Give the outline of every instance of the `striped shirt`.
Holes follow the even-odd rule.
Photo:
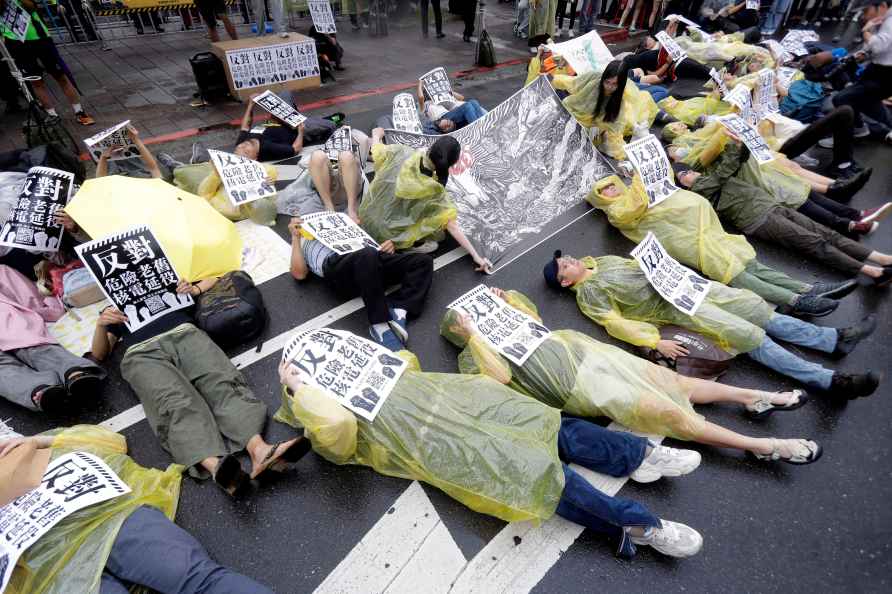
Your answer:
[[[319,241],[314,239],[312,240],[302,239],[301,246],[301,250],[305,261],[311,272],[322,278],[324,277],[323,269],[325,261],[336,252],[327,247]]]

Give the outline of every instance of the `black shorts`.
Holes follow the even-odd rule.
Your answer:
[[[62,75],[64,71],[61,59],[52,40],[48,38],[43,38],[22,42],[4,37],[5,44],[17,66],[24,76],[42,76],[45,71],[54,76]]]
[[[209,27],[214,28],[216,27],[216,19],[226,14],[226,8],[224,0],[194,0],[194,3],[198,10],[202,18]]]

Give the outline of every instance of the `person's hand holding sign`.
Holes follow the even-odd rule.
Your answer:
[[[295,392],[302,386],[306,384],[300,369],[291,362],[282,361],[279,366],[279,370],[280,382],[288,388],[291,392]]]
[[[388,240],[382,243],[381,243],[379,247],[379,251],[389,254],[395,254],[395,246],[392,240]]]
[[[290,221],[288,225],[288,229],[291,234],[293,238],[300,238],[301,235],[302,223],[303,222],[300,216],[293,216]]]

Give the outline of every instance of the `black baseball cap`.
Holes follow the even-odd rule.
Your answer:
[[[558,261],[562,256],[562,250],[556,250],[553,255],[553,258],[544,266],[543,273],[546,284],[552,288],[557,289],[561,289],[562,287],[560,282],[557,277],[558,273]]]

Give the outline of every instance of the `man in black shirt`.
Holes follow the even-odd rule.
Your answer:
[[[262,130],[256,129],[252,131],[253,110],[254,104],[252,99],[260,94],[254,94],[246,103],[246,108],[241,123],[240,131],[236,141],[235,154],[249,158],[256,161],[278,161],[292,157],[300,153],[303,148],[304,136],[304,124],[299,125],[296,132],[287,126],[279,125],[265,126]]]

